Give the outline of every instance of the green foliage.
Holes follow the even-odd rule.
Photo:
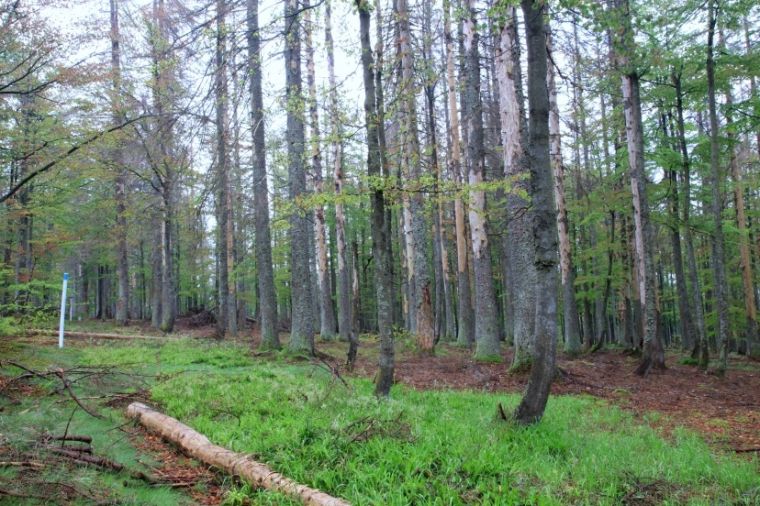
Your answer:
[[[372,394],[373,385],[367,380],[352,380],[346,389],[321,367],[257,361],[245,357],[245,349],[225,345],[217,353],[210,346],[191,342],[174,342],[163,345],[98,348],[85,351],[88,362],[101,364],[141,362],[160,365],[162,371],[178,371],[160,378],[152,390],[153,398],[168,413],[209,436],[214,442],[238,451],[249,453],[287,476],[358,504],[553,504],[619,504],[629,493],[644,493],[654,487],[664,494],[659,501],[673,504],[750,503],[757,498],[757,463],[739,461],[724,455],[713,455],[703,441],[687,431],[677,430],[672,441],[665,441],[651,428],[639,425],[629,414],[591,397],[553,396],[542,424],[525,429],[498,420],[495,406],[501,401],[509,412],[520,397],[471,392],[398,390],[390,401],[378,401]],[[241,504],[244,489],[237,490],[228,497],[228,504]]]

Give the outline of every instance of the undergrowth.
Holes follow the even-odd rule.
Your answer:
[[[553,396],[541,424],[526,428],[505,423],[496,417],[497,402],[512,410],[520,396],[457,391],[417,391],[396,386],[390,400],[377,401],[369,381],[350,379],[346,387],[322,365],[291,363],[281,354],[268,361],[252,359],[243,347],[182,341],[156,345],[95,347],[82,351],[86,363],[121,365],[140,363],[160,374],[152,388],[153,401],[170,414],[210,437],[213,442],[251,455],[289,477],[357,504],[407,505],[412,504],[617,504],[641,501],[656,504],[760,503],[760,481],[757,459],[748,461],[712,452],[699,437],[685,430],[676,430],[672,439],[666,442],[655,430],[634,420],[628,413],[592,397]],[[256,504],[282,504],[277,497],[237,488],[228,495],[229,504],[243,504],[246,496]]]

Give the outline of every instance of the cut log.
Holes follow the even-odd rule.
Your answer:
[[[134,402],[127,407],[127,416],[136,420],[149,430],[158,434],[166,440],[176,445],[189,455],[205,463],[238,477],[256,487],[284,493],[299,499],[307,506],[352,506],[348,502],[307,486],[299,484],[273,471],[263,464],[255,461],[245,454],[237,453],[211,443],[207,437],[175,419],[157,411],[139,402]]]

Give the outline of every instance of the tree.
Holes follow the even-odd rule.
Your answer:
[[[306,179],[303,159],[305,140],[303,116],[304,110],[304,103],[302,91],[300,38],[301,34],[300,9],[297,0],[286,0],[284,17],[285,27],[286,100],[287,116],[287,135],[288,195],[293,207],[290,217],[289,237],[290,241],[291,299],[291,331],[288,349],[293,352],[314,353],[314,340],[312,322],[312,289],[309,270],[309,247],[310,221],[307,215],[304,201],[306,194]]]
[[[717,20],[717,7],[714,0],[708,0],[707,59],[706,63],[707,79],[707,96],[709,115],[710,134],[711,202],[711,208],[714,228],[711,239],[712,251],[712,263],[717,314],[717,342],[720,349],[720,360],[718,368],[719,374],[723,375],[727,368],[729,325],[727,285],[725,270],[725,252],[722,217],[722,193],[721,188],[723,179],[721,174],[720,161],[719,128],[717,114],[715,76],[714,42]]]
[[[619,24],[615,42],[615,54],[617,67],[621,75],[626,137],[628,152],[628,165],[633,201],[635,263],[642,309],[644,316],[644,335],[643,358],[636,372],[641,375],[647,374],[651,368],[665,368],[664,353],[657,331],[656,285],[655,281],[654,248],[654,238],[649,217],[649,206],[647,196],[647,183],[644,168],[644,137],[640,93],[640,74],[633,61],[633,55],[635,50],[630,18],[631,14],[628,0],[615,0],[616,20]]]
[[[247,36],[250,97],[251,103],[250,108],[253,142],[252,157],[253,195],[255,240],[254,244],[257,272],[259,315],[259,325],[261,336],[261,347],[279,349],[280,344],[277,326],[277,310],[274,281],[269,214],[269,199],[267,177],[264,110],[262,88],[261,43],[261,37],[259,25],[258,0],[247,0]]]
[[[120,325],[126,325],[128,321],[129,295],[129,280],[127,248],[126,193],[126,180],[127,176],[121,147],[116,147],[113,151],[113,162],[116,170],[115,189],[116,211],[116,231],[117,281],[117,297],[115,318]],[[123,114],[121,102],[121,69],[119,17],[117,0],[110,0],[111,48],[112,94],[111,99],[113,120],[114,126],[123,122]]]
[[[550,156],[549,122],[550,106],[547,85],[547,64],[545,11],[546,4],[531,0],[522,0],[522,8],[525,24],[528,58],[529,146],[528,155],[531,177],[531,193],[533,209],[533,229],[535,253],[536,282],[535,331],[535,350],[528,384],[524,395],[514,414],[516,421],[522,424],[536,423],[543,416],[552,381],[556,373],[555,362],[557,331],[557,300],[558,280],[556,268],[557,264],[557,244],[558,238]]]
[[[372,227],[372,249],[374,258],[377,307],[378,330],[380,341],[379,372],[376,378],[375,394],[379,396],[388,396],[394,380],[394,366],[393,315],[391,302],[392,286],[390,274],[390,258],[388,254],[388,238],[385,220],[386,214],[385,187],[382,175],[382,161],[383,155],[379,139],[379,130],[382,124],[382,117],[378,112],[375,84],[374,65],[370,40],[370,12],[367,0],[355,0],[359,15],[362,71],[365,95],[364,106],[367,141],[367,173],[371,183]]]
[[[474,306],[476,347],[475,358],[485,360],[500,360],[500,347],[498,331],[498,323],[486,218],[486,195],[484,189],[479,187],[484,181],[483,123],[480,90],[480,69],[476,9],[474,0],[466,0],[467,15],[464,21],[464,43],[467,72],[462,99],[467,136],[468,180],[470,187],[470,199],[469,220],[472,245],[475,293]]]

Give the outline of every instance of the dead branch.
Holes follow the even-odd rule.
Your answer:
[[[95,418],[101,419],[104,417],[99,414],[92,411],[83,404],[77,397],[74,393],[69,384],[66,378],[62,369],[59,369],[56,373],[61,380],[65,389],[69,394],[72,399],[76,402],[76,404],[86,412]]]

